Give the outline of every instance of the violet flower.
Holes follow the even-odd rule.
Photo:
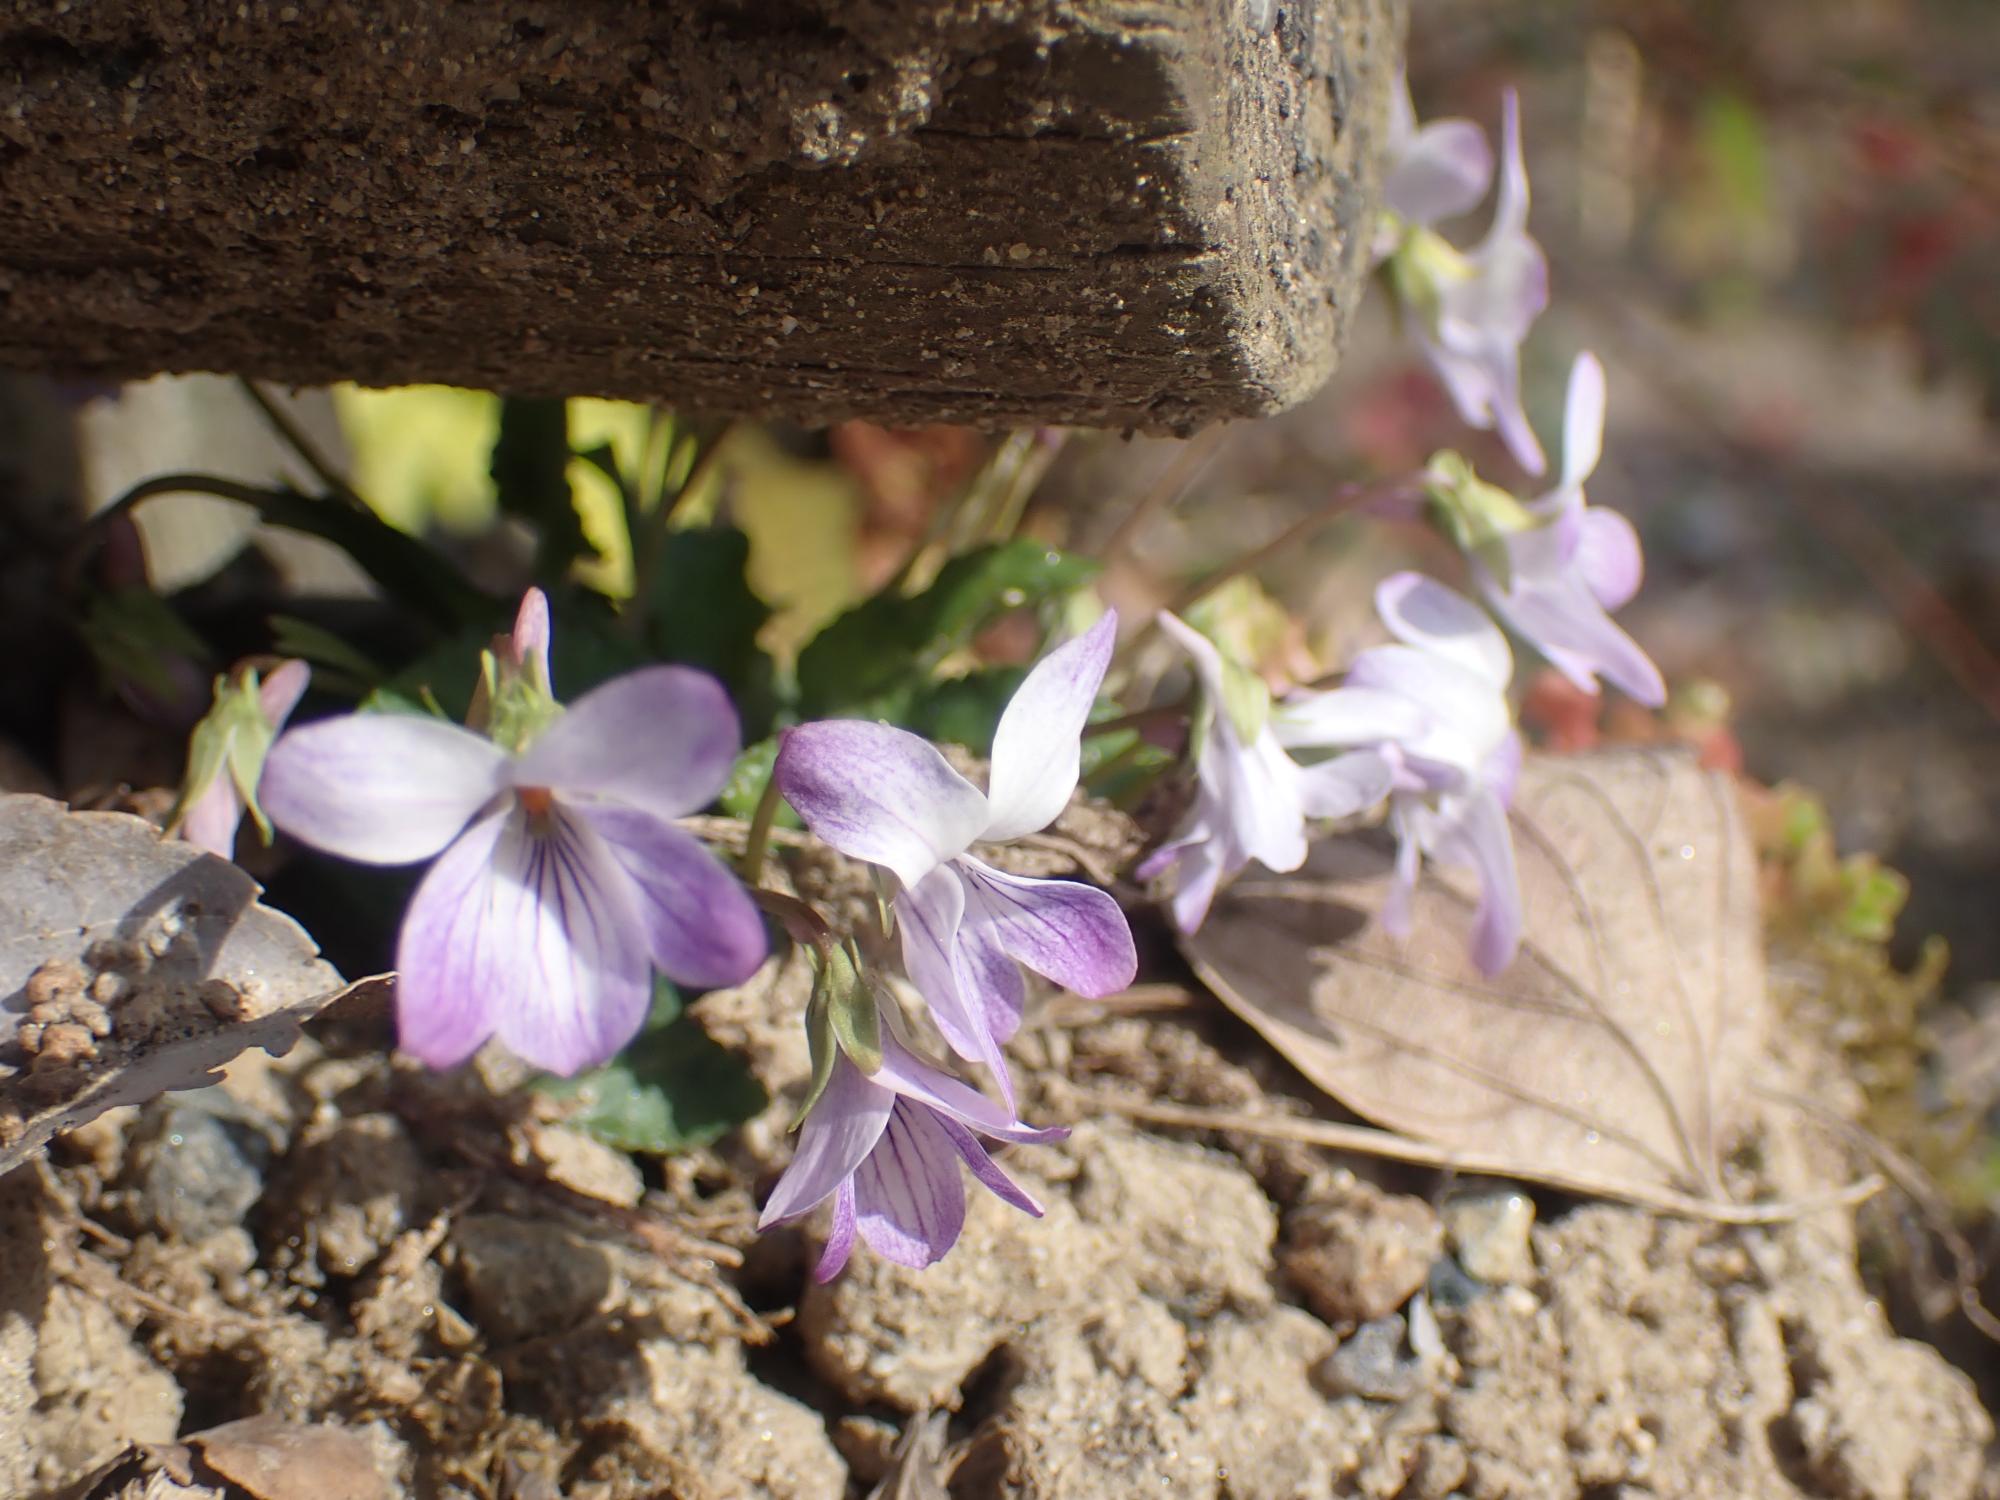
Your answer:
[[[942,1036],[959,1056],[991,1067],[1011,1103],[1012,1090],[1000,1047],[1020,1027],[1026,988],[1017,963],[1079,994],[1098,997],[1126,987],[1136,974],[1136,952],[1124,914],[1110,894],[1082,882],[1008,875],[970,854],[973,843],[1003,843],[1047,827],[1065,808],[1080,778],[1080,736],[1113,650],[1116,617],[1108,612],[1089,632],[1048,654],[1027,676],[1000,718],[992,749],[988,790],[983,793],[952,768],[934,746],[912,733],[878,722],[833,719],[787,730],[773,769],[780,790],[816,836],[845,855],[888,868],[901,884],[894,903],[906,969],[927,1003]]]
[[[1396,937],[1407,936],[1416,877],[1422,856],[1475,870],[1481,891],[1471,942],[1472,958],[1483,973],[1496,973],[1510,963],[1520,942],[1522,910],[1507,814],[1522,752],[1505,695],[1513,664],[1505,638],[1477,606],[1434,580],[1403,572],[1383,581],[1376,593],[1377,610],[1398,643],[1361,652],[1340,689],[1289,698],[1274,714],[1274,733],[1292,749],[1341,749],[1357,782],[1366,774],[1360,759],[1377,759],[1389,782],[1389,823],[1398,840],[1395,876],[1381,914],[1382,926]]]
[[[1303,769],[1290,758],[1274,731],[1268,693],[1251,673],[1226,661],[1212,641],[1170,613],[1161,612],[1157,623],[1191,657],[1204,697],[1195,752],[1195,800],[1171,839],[1147,858],[1135,872],[1145,880],[1173,870],[1176,882],[1171,904],[1177,927],[1190,934],[1199,928],[1222,881],[1255,859],[1273,872],[1299,869],[1307,856],[1306,817],[1344,817],[1377,803],[1391,789],[1389,767],[1380,757],[1356,754]],[[1415,729],[1419,716],[1396,699],[1377,707],[1407,729]]]
[[[527,1061],[565,1075],[610,1058],[636,1033],[648,1012],[653,967],[692,987],[725,986],[748,979],[768,951],[764,927],[751,897],[711,853],[672,821],[708,804],[724,784],[741,744],[736,716],[721,685],[702,672],[670,665],[637,670],[593,689],[564,711],[548,694],[546,600],[531,590],[500,660],[487,656],[489,738],[443,720],[404,714],[349,714],[291,730],[270,751],[261,788],[265,804],[284,831],[317,848],[362,863],[394,866],[438,857],[411,900],[399,937],[397,998],[400,1045],[433,1067],[454,1066],[494,1035]]]
[[[958,1168],[961,1160],[984,1186],[1007,1203],[1039,1218],[1042,1208],[995,1164],[976,1135],[1018,1144],[1041,1144],[1064,1138],[1066,1128],[1032,1129],[972,1088],[924,1062],[884,1027],[881,1068],[871,1076],[838,1050],[824,1089],[802,1123],[797,1151],[760,1215],[759,1230],[802,1217],[830,1195],[835,1200],[832,1228],[814,1274],[821,1283],[834,1277],[848,1260],[856,1233],[876,1252],[899,1265],[921,1269],[941,1259],[959,1237],[965,1217],[965,1195]]]
[[[253,668],[234,680],[216,678],[213,708],[196,727],[191,737],[186,778],[168,827],[194,846],[225,860],[233,858],[238,828],[247,809],[267,845],[271,841],[272,828],[258,800],[258,784],[275,734],[281,729],[310,682],[310,669],[304,661],[286,659],[261,680]]]
[[[1582,691],[1596,694],[1600,675],[1641,703],[1658,707],[1667,697],[1662,675],[1643,649],[1608,616],[1635,595],[1644,574],[1640,542],[1632,525],[1622,514],[1586,504],[1583,487],[1601,457],[1606,398],[1604,367],[1587,351],[1573,363],[1566,400],[1561,481],[1542,497],[1523,505],[1477,480],[1455,455],[1434,460],[1430,480],[1433,499],[1443,510],[1446,526],[1466,551],[1479,590],[1502,619]]]
[[[1390,163],[1384,186],[1384,218],[1377,232],[1375,259],[1387,264],[1390,285],[1421,353],[1448,390],[1462,419],[1475,428],[1496,430],[1521,466],[1537,476],[1546,470],[1546,458],[1527,419],[1521,395],[1520,348],[1531,325],[1548,304],[1548,269],[1543,251],[1526,230],[1529,190],[1520,137],[1518,99],[1511,89],[1504,95],[1502,152],[1495,215],[1485,238],[1468,253],[1453,248],[1433,227],[1437,220],[1465,212],[1484,196],[1492,177],[1492,159],[1483,134],[1467,120],[1445,120],[1417,128],[1405,79],[1395,91],[1390,133]]]

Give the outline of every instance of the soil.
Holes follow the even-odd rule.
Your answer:
[[[641,1164],[568,1128],[500,1056],[440,1078],[388,1059],[382,1015],[332,1015],[281,1061],[246,1053],[220,1086],[114,1112],[66,1138],[50,1161],[0,1183],[0,1493],[50,1496],[108,1464],[91,1493],[304,1497],[271,1444],[301,1428],[215,1428],[262,1414],[347,1438],[354,1471],[385,1495],[843,1498],[890,1473],[898,1434],[945,1414],[934,1444],[914,1444],[908,1494],[1089,1497],[1156,1493],[1235,1500],[1342,1494],[1413,1500],[1663,1496],[1945,1500],[1978,1493],[1991,1426],[1967,1379],[1927,1346],[1896,1338],[1858,1273],[1846,1210],[1769,1228],[1731,1228],[1392,1169],[1248,1136],[1171,1139],[1077,1105],[1084,1092],[1286,1114],[1306,1107],[1280,1066],[1229,1021],[1192,1009],[1120,1015],[1070,1000],[1050,1004],[1016,1044],[1031,1117],[1074,1120],[1067,1143],[1007,1159],[1047,1210],[1039,1222],[978,1194],[958,1249],[925,1274],[862,1255],[829,1287],[808,1284],[813,1229],[753,1235],[754,1205],[786,1155],[784,1124],[806,1072],[797,1019],[805,967],[796,957],[696,1007],[715,1035],[746,1050],[775,1097],[767,1112],[716,1150]],[[1850,1166],[1795,1117],[1772,1106],[1733,1161],[1743,1178],[1794,1193],[1844,1180]],[[216,1469],[247,1451],[279,1477],[234,1491]],[[1826,1088],[1823,1061],[1802,1055],[1785,1068]]]

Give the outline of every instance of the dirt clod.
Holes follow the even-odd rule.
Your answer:
[[[1350,1178],[1321,1194],[1303,1199],[1285,1214],[1281,1262],[1287,1276],[1317,1315],[1334,1324],[1363,1323],[1395,1311],[1424,1283],[1442,1248],[1443,1232],[1437,1215],[1423,1199],[1384,1193],[1370,1185]]]

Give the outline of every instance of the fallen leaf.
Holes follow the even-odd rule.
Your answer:
[[[0,1176],[27,1160],[55,1137],[118,1105],[141,1103],[164,1091],[211,1085],[215,1070],[252,1046],[281,1054],[293,1044],[299,1024],[344,992],[342,979],[292,919],[255,903],[260,887],[237,866],[161,836],[150,823],[121,813],[75,813],[48,798],[0,796]]]
[[[1253,872],[1230,887],[1186,949],[1205,982],[1311,1080],[1364,1118],[1434,1145],[1570,1188],[1643,1199],[1669,1193],[1720,1201],[1716,1156],[1764,1027],[1765,997],[1755,865],[1730,779],[1701,769],[1685,750],[1629,749],[1571,757],[1532,757],[1524,767],[1512,815],[1526,920],[1520,956],[1491,980],[1469,963],[1467,934],[1476,893],[1464,872],[1425,868],[1407,941],[1392,940],[1374,920],[1389,884],[1391,850],[1375,837],[1335,837],[1315,843],[1306,867],[1287,875]]]
[[[360,1436],[332,1424],[309,1425],[287,1422],[268,1414],[222,1425],[183,1440],[210,1469],[257,1500],[389,1500],[389,1492],[368,1445]]]

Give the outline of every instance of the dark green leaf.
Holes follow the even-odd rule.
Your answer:
[[[1077,587],[1095,573],[1097,564],[1025,539],[976,549],[949,560],[929,588],[911,597],[884,591],[832,621],[802,652],[798,670],[801,709],[806,717],[852,714],[901,718],[918,688],[947,654],[965,645],[981,626],[1005,610],[1039,604]]]
[[[501,605],[466,580],[451,564],[426,544],[394,528],[370,512],[288,491],[269,491],[255,503],[260,515],[268,523],[321,537],[347,553],[381,588],[386,596],[442,628],[451,629],[497,614]]]
[[[768,734],[777,709],[773,664],[756,639],[770,612],[746,581],[749,538],[734,526],[676,528],[664,536],[652,576],[647,622],[648,642],[658,659],[693,666],[714,673],[728,688],[741,718],[745,740],[756,741]]]
[[[491,471],[501,512],[522,518],[534,528],[539,539],[536,561],[536,576],[551,582],[563,579],[571,563],[593,550],[584,534],[567,475],[570,456],[566,404],[563,400],[508,398],[502,404],[498,433],[491,455]]]
[[[682,1013],[680,999],[670,982],[658,980],[654,1008],[641,1035],[614,1062],[571,1079],[546,1079],[537,1088],[550,1097],[579,1103],[569,1122],[616,1149],[667,1155],[707,1144],[757,1114],[769,1100],[741,1060],[712,1041],[693,1018]]]
[[[908,728],[931,740],[960,744],[979,756],[989,756],[999,717],[1027,674],[1027,667],[1012,666],[989,668],[927,685],[916,693],[905,721]]]

